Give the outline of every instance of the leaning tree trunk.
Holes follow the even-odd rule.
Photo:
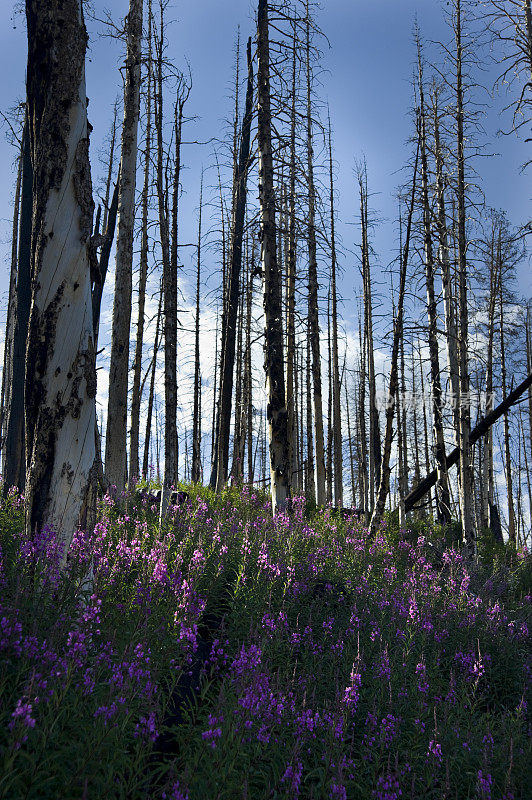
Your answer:
[[[231,413],[235,351],[237,313],[240,290],[240,277],[242,261],[242,250],[247,192],[247,180],[250,152],[250,137],[253,106],[253,71],[251,53],[251,38],[247,46],[248,73],[245,105],[238,160],[235,170],[234,181],[234,216],[232,230],[229,273],[228,278],[227,305],[222,332],[220,395],[218,418],[218,427],[216,439],[217,450],[211,478],[211,485],[219,492],[227,480]]]
[[[110,485],[115,485],[118,493],[124,491],[127,473],[127,430],[129,351],[131,311],[133,242],[134,228],[138,125],[140,104],[142,22],[143,14],[143,0],[130,0],[127,22],[127,49],[125,70],[124,107],[119,185],[115,285],[113,312],[111,357],[110,361],[108,411],[106,433],[105,466],[106,478]]]
[[[55,530],[63,547],[63,565],[73,535],[78,525],[87,526],[91,523],[95,463],[96,377],[91,304],[90,243],[94,207],[90,172],[85,77],[85,55],[87,38],[81,0],[49,0],[44,4],[34,0],[26,0],[28,42],[27,95],[33,175],[33,210],[31,248],[32,295],[26,356],[25,395],[27,469],[25,491],[25,528],[29,538],[46,525]]]
[[[284,509],[290,494],[290,470],[287,415],[285,399],[281,288],[281,275],[277,261],[274,180],[271,139],[270,72],[268,16],[268,0],[259,0],[257,44],[258,50],[258,132],[259,188],[261,237],[261,256],[263,279],[263,300],[265,320],[264,364],[266,376],[266,388],[268,400],[267,413],[269,429],[271,494],[273,512]]]
[[[23,492],[26,474],[24,398],[25,355],[31,299],[31,265],[32,201],[33,172],[31,158],[30,130],[27,115],[24,125],[22,147],[21,202],[18,232],[13,231],[15,239],[13,255],[16,274],[16,286],[12,295],[10,286],[9,323],[6,333],[6,344],[10,342],[10,355],[5,389],[6,405],[3,482],[4,494],[14,485]],[[16,252],[18,238],[18,256]]]

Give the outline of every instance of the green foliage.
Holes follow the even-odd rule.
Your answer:
[[[0,504],[1,555],[0,662],[0,798],[145,798],[350,798],[525,798],[528,784],[530,661],[526,623],[531,593],[531,559],[482,535],[477,562],[469,564],[448,544],[456,541],[456,526],[445,531],[425,520],[416,521],[408,532],[399,530],[397,517],[390,515],[372,541],[361,523],[296,498],[290,515],[272,517],[267,494],[240,486],[229,487],[219,496],[202,486],[180,486],[190,497],[159,526],[158,508],[133,495],[120,508],[108,497],[103,498],[95,533],[76,535],[65,572],[59,573],[55,537],[45,530],[31,542],[24,541],[21,503],[13,496]]]

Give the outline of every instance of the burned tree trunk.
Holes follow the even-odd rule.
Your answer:
[[[142,398],[141,385],[142,358],[143,352],[146,292],[148,269],[148,211],[151,167],[152,111],[151,107],[152,99],[152,55],[151,51],[152,33],[151,29],[152,23],[151,0],[148,15],[148,41],[146,91],[146,126],[144,156],[144,171],[141,201],[141,238],[138,293],[138,310],[134,360],[132,369],[133,373],[131,411],[130,450],[129,467],[131,480],[135,482],[139,475],[139,449],[140,411]]]
[[[222,325],[222,346],[220,360],[221,365],[220,388],[220,402],[218,414],[218,428],[216,440],[217,449],[211,479],[211,486],[220,492],[227,479],[229,456],[229,445],[235,352],[236,328],[242,259],[242,251],[247,193],[247,177],[250,154],[250,138],[253,107],[253,73],[250,38],[247,46],[248,74],[245,106],[239,152],[234,181],[234,217],[232,231],[229,274],[228,279],[227,306],[224,323]]]
[[[420,116],[420,140],[424,244],[426,289],[427,295],[428,339],[430,362],[430,371],[434,449],[434,453],[438,477],[436,485],[436,508],[438,521],[447,525],[451,518],[444,432],[443,425],[442,398],[437,330],[437,310],[434,283],[434,263],[431,224],[431,211],[429,197],[429,187],[425,110],[421,46],[418,39],[418,73]]]
[[[90,171],[85,78],[85,55],[87,38],[81,0],[50,0],[45,4],[32,0],[27,0],[26,11],[28,38],[27,92],[30,146],[33,168],[33,211],[31,245],[32,295],[26,355],[25,388],[26,444],[25,527],[29,538],[46,524],[55,530],[63,547],[63,564],[76,527],[90,525],[94,483],[96,406],[96,379],[91,300],[90,241],[94,206]]]
[[[413,176],[410,202],[404,248],[401,254],[400,277],[396,316],[393,331],[393,338],[389,384],[385,418],[386,422],[383,453],[381,465],[381,477],[374,509],[370,520],[369,531],[370,535],[374,536],[381,521],[389,491],[390,477],[390,462],[396,399],[398,387],[398,365],[400,340],[403,334],[403,315],[407,268],[409,256],[409,250],[416,190],[416,183],[420,144],[418,136],[418,141]]]
[[[376,383],[374,361],[373,319],[370,261],[369,252],[368,194],[366,170],[365,166],[359,170],[358,178],[359,182],[362,243],[361,255],[362,260],[363,295],[364,303],[364,345],[366,356],[369,408],[369,451],[368,455],[369,467],[369,496],[370,510],[373,511],[376,491],[380,483],[381,445],[379,419],[376,398]]]
[[[130,0],[127,22],[127,46],[124,94],[124,114],[122,131],[121,164],[119,180],[115,286],[113,316],[105,458],[105,471],[108,482],[116,486],[118,493],[124,490],[127,473],[127,432],[129,348],[131,312],[133,240],[134,228],[138,125],[140,104],[142,20],[143,14],[143,0]]]
[[[258,142],[259,164],[259,192],[261,235],[261,252],[265,324],[264,362],[268,402],[267,415],[269,429],[271,494],[273,512],[284,509],[290,494],[290,473],[287,414],[285,398],[281,289],[281,276],[277,260],[274,183],[271,138],[270,72],[268,6],[267,0],[259,0],[257,41],[258,51]]]
[[[11,257],[9,287],[4,347],[4,352],[0,406],[0,449],[4,454],[6,409],[9,418],[10,396],[12,381],[12,365],[14,330],[16,317],[16,295],[18,248],[18,233],[20,210],[20,201],[23,161],[23,143],[18,158],[17,177],[16,181],[13,214],[11,249]],[[3,491],[6,495],[8,488],[4,479]],[[24,464],[23,446],[21,452],[22,456],[21,460]],[[23,415],[23,396],[22,398],[22,417]],[[4,476],[6,463],[4,458]]]
[[[318,295],[317,252],[315,215],[316,209],[316,192],[314,180],[313,126],[312,121],[310,50],[310,25],[309,10],[307,1],[306,38],[306,94],[307,159],[308,203],[308,303],[309,335],[312,358],[312,400],[313,404],[315,453],[314,457],[316,502],[319,507],[326,503],[326,477],[323,420],[322,380],[321,367],[319,313]]]
[[[202,174],[200,190],[198,230],[197,255],[196,288],[195,330],[194,381],[193,412],[192,451],[191,482],[198,483],[201,479],[201,376],[200,353],[200,309],[201,251],[203,196],[203,176]]]
[[[332,327],[332,374],[333,442],[334,484],[335,504],[338,508],[343,506],[343,469],[342,426],[341,405],[340,398],[341,392],[339,368],[338,343],[337,298],[337,260],[336,251],[335,228],[334,193],[331,124],[329,115],[328,124],[329,168],[330,192],[331,244],[331,305]]]
[[[158,309],[154,342],[154,347],[152,361],[150,369],[151,373],[148,399],[144,447],[142,473],[142,478],[146,481],[148,474],[151,431],[155,392],[155,379],[157,364],[157,358],[160,341],[160,325],[162,309],[162,290],[160,290]]]
[[[3,484],[5,494],[13,485],[23,492],[26,475],[24,389],[26,348],[31,300],[31,253],[33,186],[33,173],[29,122],[27,114],[24,125],[21,157],[22,169],[20,190],[21,194],[21,202],[18,232],[18,255],[16,251],[17,235],[14,230],[15,239],[13,256],[16,260],[16,285],[8,311],[12,317],[10,328],[6,333],[6,342],[10,342],[11,347],[6,386],[6,409]]]
[[[457,196],[458,230],[459,333],[458,340],[459,402],[459,422],[460,472],[459,491],[463,543],[472,556],[476,551],[475,535],[473,520],[473,473],[470,442],[471,420],[469,390],[468,339],[467,259],[466,216],[465,152],[464,125],[464,94],[462,72],[463,51],[462,40],[461,0],[455,0],[456,17],[455,24],[456,54],[456,114],[457,136]]]

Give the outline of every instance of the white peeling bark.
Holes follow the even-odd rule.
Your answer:
[[[44,4],[35,0],[28,0],[26,6],[28,29],[27,89],[34,182],[31,260],[33,287],[26,361],[25,411],[27,432],[26,533],[30,536],[47,524],[55,530],[64,546],[63,562],[76,527],[88,525],[95,471],[96,378],[92,318],[89,247],[94,207],[88,153],[87,104],[85,85],[85,52],[87,39],[80,0],[50,0]]]

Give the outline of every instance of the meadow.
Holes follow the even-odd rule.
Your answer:
[[[289,513],[272,516],[267,496],[244,487],[228,489],[218,497],[199,487],[184,487],[190,496],[159,527],[158,508],[143,494],[103,498],[95,531],[75,535],[64,571],[54,533],[45,529],[30,542],[23,536],[23,500],[12,492],[0,506],[0,797],[10,800],[89,799],[160,800],[260,800],[268,798],[526,800],[532,786],[530,605],[532,590],[531,555],[494,544],[487,531],[479,543],[478,561],[468,564],[451,538],[423,520],[404,532],[388,517],[373,540],[356,516],[345,519],[329,510],[318,513],[297,497]]]

